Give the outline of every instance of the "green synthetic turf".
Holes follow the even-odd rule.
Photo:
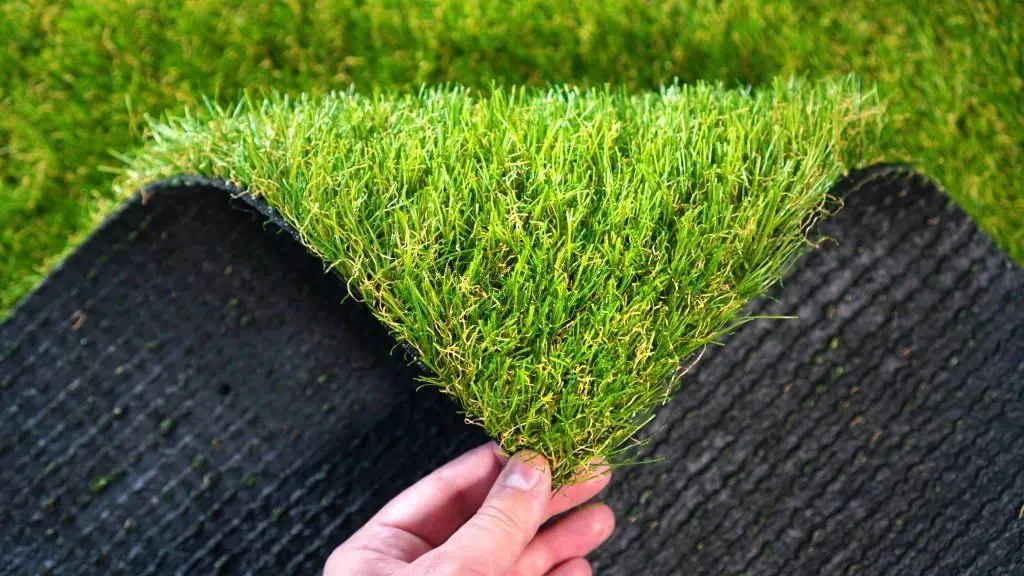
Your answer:
[[[241,89],[325,92],[335,89],[417,89],[422,84],[452,81],[486,90],[492,84],[615,83],[640,92],[672,81],[721,80],[733,85],[763,85],[775,76],[857,74],[876,85],[888,105],[887,127],[879,148],[884,160],[910,162],[934,177],[1018,260],[1024,260],[1024,196],[1022,192],[1024,120],[1020,95],[1024,87],[1021,25],[1024,3],[1007,0],[981,0],[974,2],[782,0],[599,0],[486,2],[479,0],[336,0],[275,2],[139,0],[90,0],[57,3],[44,0],[10,0],[0,3],[0,275],[0,313],[10,308],[97,220],[96,214],[113,196],[103,165],[117,164],[109,152],[128,152],[140,142],[145,128],[144,116],[196,104],[204,93],[225,104],[237,100]]]
[[[613,89],[496,90],[484,97],[456,87],[427,90],[415,95],[367,97],[350,92],[294,100],[278,96],[168,119],[151,127],[152,139],[130,162],[118,185],[125,194],[155,179],[183,173],[225,177],[265,199],[297,230],[304,243],[349,282],[350,287],[431,371],[425,381],[456,397],[470,421],[479,423],[510,452],[529,447],[550,459],[555,483],[570,481],[595,456],[620,464],[635,432],[675,390],[673,374],[683,360],[736,325],[741,308],[779,278],[804,242],[807,229],[821,213],[828,189],[848,167],[872,160],[881,126],[881,109],[874,91],[863,92],[851,77],[834,82],[776,81],[756,92],[699,84],[636,95]]]

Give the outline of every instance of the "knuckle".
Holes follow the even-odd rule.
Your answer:
[[[507,572],[505,576],[530,576],[542,574],[546,574],[557,562],[557,558],[553,556],[548,548],[536,540],[534,540],[516,562],[514,566]]]
[[[527,576],[541,573],[536,566],[529,566],[520,562],[518,563],[505,574],[505,576]]]
[[[462,554],[439,554],[430,559],[425,567],[424,574],[435,576],[501,576],[486,563],[477,558]]]
[[[491,529],[497,532],[496,536],[507,538],[522,539],[525,528],[526,520],[523,515],[500,507],[485,504],[478,512],[478,515],[484,522]]]
[[[478,564],[470,563],[466,563],[460,566],[459,566],[457,571],[452,574],[455,574],[469,576],[501,576],[485,567]]]

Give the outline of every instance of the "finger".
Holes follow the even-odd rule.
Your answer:
[[[398,495],[370,520],[364,528],[368,532],[377,532],[373,527],[380,525],[410,533],[425,541],[431,549],[439,546],[476,513],[495,481],[507,459],[500,451],[495,443],[491,442],[478,447],[453,460],[422,479]]]
[[[393,574],[430,550],[423,540],[409,533],[377,526],[376,528],[359,532],[359,537],[354,536],[333,551],[326,562],[322,576],[339,576],[359,574]]]
[[[575,558],[558,566],[547,574],[547,576],[592,576],[592,569],[588,561],[583,558]]]
[[[610,508],[603,504],[574,511],[540,532],[526,548],[508,575],[513,576],[540,576],[546,574],[555,567],[574,558],[585,556],[591,552],[608,538],[614,529],[614,516]]]
[[[602,461],[598,461],[591,464],[593,468],[588,479],[578,484],[563,486],[553,494],[546,511],[546,520],[550,518],[577,506],[591,499],[608,485],[611,479],[611,469]]]
[[[543,456],[521,452],[509,460],[477,513],[471,518],[439,548],[427,554],[417,562],[439,574],[461,574],[502,575],[512,566],[535,535],[544,520],[546,507],[550,499],[550,471]]]

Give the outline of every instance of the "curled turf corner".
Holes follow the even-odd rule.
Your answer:
[[[880,107],[875,96],[850,78],[823,82],[777,81],[757,92],[704,84],[670,87],[656,94],[634,95],[610,89],[496,90],[484,97],[459,88],[426,89],[415,95],[366,97],[351,92],[293,99],[281,96],[154,122],[150,141],[130,162],[118,183],[123,192],[172,174],[192,173],[225,178],[266,201],[328,266],[339,273],[401,342],[410,347],[431,373],[424,379],[457,399],[469,420],[480,424],[509,451],[530,448],[549,457],[556,483],[572,482],[595,456],[624,463],[634,434],[676,390],[674,373],[681,361],[734,326],[745,303],[779,279],[802,245],[809,225],[821,214],[827,190],[849,167],[863,164],[880,130]]]

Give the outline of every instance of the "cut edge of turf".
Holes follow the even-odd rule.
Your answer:
[[[556,485],[577,481],[593,471],[586,465],[597,457],[618,466],[634,461],[637,433],[677,390],[679,365],[747,320],[741,309],[779,280],[805,245],[808,229],[822,213],[829,188],[848,170],[877,161],[875,144],[882,126],[882,108],[875,93],[848,77],[825,81],[779,80],[756,92],[708,84],[667,87],[657,94],[631,95],[615,89],[503,89],[481,96],[456,87],[425,89],[414,95],[364,97],[350,91],[313,98],[274,96],[259,102],[245,97],[231,110],[215,106],[151,124],[151,140],[131,158],[117,182],[120,198],[162,178],[185,173],[221,178],[267,202],[296,232],[304,246],[347,280],[350,288],[429,371],[421,380],[455,397],[469,421],[479,424],[509,452],[530,448],[548,458]]]

